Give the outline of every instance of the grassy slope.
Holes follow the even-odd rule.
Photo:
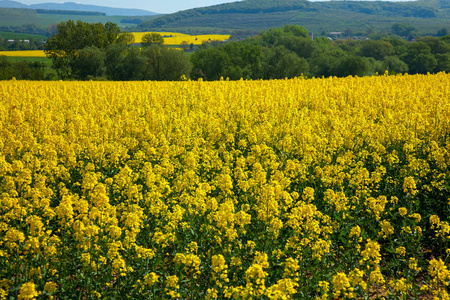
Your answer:
[[[117,24],[121,27],[133,27],[137,24],[127,23],[121,23],[121,21],[128,17],[120,16],[109,16],[87,15],[76,14],[72,15],[66,14],[54,14],[38,13],[34,10],[28,9],[18,9],[0,8],[0,26],[19,26],[27,24],[34,24],[41,27],[46,27],[50,25],[69,20],[69,19],[76,20],[80,20],[86,22],[103,22],[101,23],[112,22]],[[151,17],[144,17],[147,19]]]

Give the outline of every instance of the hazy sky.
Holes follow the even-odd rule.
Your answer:
[[[192,8],[209,6],[224,3],[235,2],[238,0],[196,0],[192,1],[174,0],[160,0],[156,1],[138,0],[66,0],[62,1],[52,0],[15,0],[24,4],[32,4],[52,2],[60,3],[65,2],[74,2],[82,4],[87,4],[123,8],[136,8],[151,11],[158,13],[171,13]]]

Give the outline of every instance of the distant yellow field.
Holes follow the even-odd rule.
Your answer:
[[[163,36],[165,45],[181,45],[184,40],[189,44],[200,45],[206,42],[216,40],[223,41],[228,39],[231,35],[190,35],[181,33],[169,32],[156,32]],[[46,56],[43,50],[25,50],[21,51],[0,51],[0,55],[3,55],[11,57],[46,57]],[[132,32],[135,37],[135,42],[140,43],[144,35],[152,32]]]
[[[189,44],[199,45],[205,42],[210,41],[216,40],[223,41],[228,39],[231,35],[191,35],[179,33],[171,32],[154,32],[161,34],[164,39],[164,43],[167,45],[180,45],[184,40]],[[144,35],[153,32],[132,32],[135,37],[135,42],[140,43]]]
[[[46,56],[43,50],[24,50],[20,51],[0,51],[0,55],[3,55],[11,57],[46,57]]]

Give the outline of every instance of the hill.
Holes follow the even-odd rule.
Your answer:
[[[72,2],[56,3],[46,3],[27,5],[21,3],[16,1],[6,0],[0,0],[0,7],[7,8],[17,8],[40,9],[58,11],[71,11],[98,12],[103,13],[108,16],[140,16],[157,15],[157,13],[145,10],[137,9],[133,9],[117,8],[101,6],[93,5],[88,5],[80,4]]]
[[[405,2],[365,1],[339,1],[311,2],[303,0],[246,0],[237,2],[187,10],[165,15],[143,22],[137,26],[141,30],[172,30],[190,33],[196,32],[201,33],[240,30],[251,30],[258,31],[287,24],[295,24],[304,26],[310,30],[316,32],[342,31],[346,29],[355,31],[375,29],[380,30],[386,29],[396,23],[409,23],[414,24],[420,34],[433,33],[444,27],[450,28],[450,0],[425,0]]]

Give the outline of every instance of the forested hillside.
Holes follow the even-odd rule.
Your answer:
[[[263,30],[288,24],[295,24],[304,26],[315,32],[328,31],[338,31],[349,28],[355,31],[371,29],[380,30],[389,27],[398,22],[412,23],[416,25],[421,33],[425,34],[436,31],[443,27],[450,27],[450,0],[428,0],[409,2],[363,1],[336,1],[312,2],[301,0],[280,0],[276,1],[262,0],[244,0],[244,1],[188,10],[166,15],[142,23],[137,27],[143,30],[176,30],[180,31],[199,30],[209,31],[214,30]]]

